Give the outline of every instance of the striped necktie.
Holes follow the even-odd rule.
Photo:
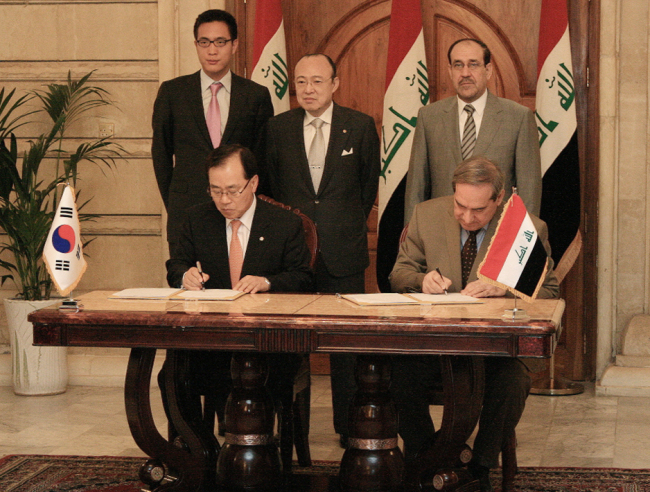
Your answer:
[[[474,150],[476,143],[476,128],[473,116],[475,109],[470,103],[463,108],[467,113],[467,118],[464,127],[463,135],[461,143],[461,147],[462,159],[464,160],[470,157]]]

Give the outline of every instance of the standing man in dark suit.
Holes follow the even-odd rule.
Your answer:
[[[516,187],[529,212],[538,215],[540,210],[542,182],[537,126],[531,110],[513,101],[495,96],[486,89],[493,72],[490,49],[481,41],[473,39],[461,39],[451,45],[448,52],[449,74],[457,95],[436,102],[420,109],[413,141],[405,195],[405,222],[409,221],[415,205],[429,199],[452,194],[451,183],[454,170],[459,163],[473,155],[486,157],[496,163],[505,174],[505,201],[510,197],[512,186]]]
[[[312,272],[309,265],[310,255],[305,239],[301,220],[297,215],[256,198],[255,194],[259,181],[256,160],[251,151],[243,146],[234,144],[220,146],[211,153],[207,162],[210,196],[211,200],[188,209],[178,240],[173,246],[171,257],[167,262],[167,279],[170,286],[194,290],[203,288],[220,289],[233,289],[249,293],[264,292],[299,292],[312,290]],[[200,394],[205,394],[206,386],[220,397],[229,392],[231,352],[193,351],[190,360],[190,390],[194,392],[188,399],[190,419],[200,426],[201,414]],[[300,357],[287,354],[270,356],[269,363],[276,367],[275,377],[292,376],[300,363]],[[165,365],[158,378],[159,384],[164,385]],[[218,413],[222,414],[224,400],[218,403]],[[216,380],[216,387],[209,386]],[[201,272],[197,267],[197,261],[201,266]]]
[[[205,160],[212,150],[221,144],[236,143],[254,149],[261,145],[260,139],[263,135],[263,126],[273,114],[271,99],[267,88],[234,74],[230,70],[231,59],[236,52],[238,45],[236,21],[232,15],[222,10],[208,10],[198,16],[194,26],[195,45],[202,69],[191,75],[182,76],[165,82],[161,85],[154,106],[152,122],[153,130],[152,155],[155,173],[161,195],[168,214],[167,238],[171,248],[178,238],[185,210],[191,206],[209,200],[206,190],[208,185],[204,169]]]
[[[325,54],[310,54],[302,57],[296,65],[294,76],[297,97],[300,107],[281,114],[269,120],[267,135],[266,173],[270,178],[271,189],[276,200],[299,209],[316,223],[319,236],[320,248],[315,275],[315,287],[318,292],[341,293],[359,293],[365,291],[364,271],[369,264],[366,221],[376,198],[380,166],[379,141],[374,121],[370,116],[335,104],[331,98],[339,86],[335,63]],[[344,354],[330,355],[334,412],[334,426],[343,444],[347,442],[348,432],[347,423],[349,402],[354,393],[354,356]]]
[[[457,292],[474,297],[503,297],[506,291],[477,279],[477,271],[487,252],[503,210],[504,176],[496,164],[482,157],[473,157],[461,163],[456,169],[452,181],[453,196],[439,197],[416,205],[404,240],[400,247],[397,261],[390,276],[391,288],[396,292],[421,292],[429,294],[441,294],[445,292]],[[470,471],[480,482],[482,491],[492,491],[489,480],[489,469],[497,466],[498,456],[503,444],[512,434],[523,412],[530,385],[530,378],[523,363],[519,359],[506,357],[485,357],[485,391]],[[392,391],[399,414],[399,431],[404,441],[405,460],[409,461],[434,439],[434,427],[430,416],[428,395],[440,380],[440,368],[437,356],[403,356],[394,358]],[[548,270],[538,294],[539,298],[556,298],[559,294],[559,285],[554,273],[546,223],[531,215],[534,224],[548,256]]]

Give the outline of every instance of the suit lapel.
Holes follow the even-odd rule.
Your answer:
[[[191,77],[189,90],[186,92],[188,100],[188,106],[199,130],[204,139],[212,146],[211,140],[205,117],[201,88],[200,71],[198,71]]]
[[[312,197],[316,197],[316,191],[314,188],[309,167],[308,157],[305,149],[304,128],[304,124],[305,110],[299,109],[295,111],[287,129],[287,135],[295,135],[296,140],[295,141],[296,145],[294,158],[300,174],[308,192]]]
[[[225,219],[215,206],[210,211],[211,216],[204,224],[204,232],[207,243],[207,248],[214,251],[213,258],[218,270],[214,272],[207,272],[219,278],[219,285],[228,286],[224,288],[231,288],[230,276],[228,256],[228,246],[227,241]]]
[[[237,125],[237,121],[242,113],[241,109],[244,105],[246,96],[244,93],[241,82],[240,77],[232,73],[231,84],[230,105],[227,123],[222,135],[222,142],[229,143],[231,137]]]
[[[326,188],[328,183],[336,171],[336,167],[340,164],[343,151],[354,151],[355,149],[345,148],[350,134],[350,129],[345,127],[348,119],[343,113],[339,105],[334,104],[332,118],[332,122],[322,179],[318,191],[320,192]]]
[[[256,208],[249,237],[242,269],[242,277],[246,275],[258,275],[262,270],[260,267],[261,260],[265,254],[265,245],[268,240],[267,232],[271,219],[268,215],[268,211],[265,205],[261,200],[257,200]]]
[[[458,105],[458,97],[451,97],[449,100],[449,105],[444,110],[446,114],[444,127],[447,132],[447,141],[455,143],[451,146],[452,152],[453,163],[459,163],[462,161],[460,133],[459,128]]]
[[[502,117],[502,108],[497,97],[488,92],[488,96],[485,109],[481,123],[480,129],[475,148],[474,155],[480,155],[484,154],[497,134],[501,125]]]

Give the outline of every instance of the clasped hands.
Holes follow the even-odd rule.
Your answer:
[[[234,290],[250,293],[265,292],[269,290],[270,286],[264,277],[248,275],[239,280],[239,282],[234,286]],[[201,290],[204,284],[211,276],[203,271],[202,275],[196,267],[191,267],[185,274],[183,280],[183,287],[188,290]]]
[[[461,294],[477,298],[486,297],[503,297],[506,293],[505,289],[494,286],[480,280],[476,280],[468,283],[464,289],[460,291]],[[450,279],[441,275],[437,271],[433,270],[425,275],[422,284],[422,292],[426,294],[442,294],[446,290],[450,290],[452,283]]]

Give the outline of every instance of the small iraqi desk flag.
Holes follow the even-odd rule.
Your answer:
[[[490,284],[500,287],[529,302],[535,299],[539,290],[543,283],[548,267],[548,256],[522,200],[517,194],[513,194],[505,205],[495,233],[489,246],[488,251],[477,272],[479,279]]]
[[[55,286],[60,295],[66,296],[76,287],[87,267],[83,254],[78,214],[76,206],[74,189],[68,184],[64,190],[44,247],[43,258]]]
[[[255,20],[255,32],[253,52],[253,69],[251,73],[251,80],[267,87],[270,92],[275,115],[290,110],[289,93],[289,85],[286,47],[281,0],[258,0],[256,5]]]

